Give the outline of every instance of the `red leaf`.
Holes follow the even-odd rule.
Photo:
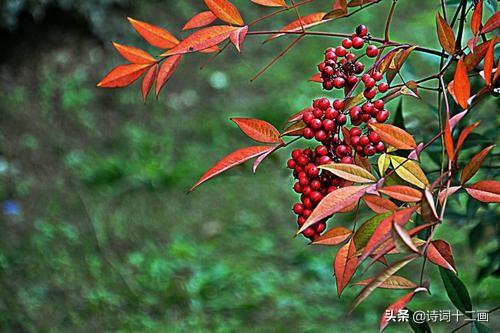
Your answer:
[[[267,143],[282,143],[279,131],[272,125],[265,121],[257,119],[249,118],[230,118],[241,130],[245,134],[250,138],[258,142]]]
[[[367,258],[369,255],[388,239],[390,238],[393,221],[401,226],[405,225],[411,217],[411,216],[416,210],[418,206],[413,206],[396,211],[387,217],[382,220],[378,225],[368,241],[365,246],[360,258],[360,262]]]
[[[439,203],[442,205],[445,197],[448,197],[454,194],[455,192],[461,188],[461,186],[455,186],[451,187],[447,188],[449,189],[445,189],[439,193],[438,198]]]
[[[167,49],[171,48],[175,46],[180,43],[177,38],[176,38],[166,30],[156,26],[140,21],[127,17],[130,23],[140,36],[146,40],[149,44],[155,47],[162,49]]]
[[[408,133],[402,129],[393,125],[387,124],[370,124],[371,129],[379,135],[381,140],[397,149],[416,149],[417,145],[413,137]]]
[[[289,32],[294,32],[301,31],[303,25],[303,27],[306,29],[329,21],[329,19],[324,20],[325,12],[317,12],[302,17],[302,25],[298,19],[290,23],[284,27],[279,30],[280,32],[273,35],[269,37],[266,41],[269,41],[282,36]]]
[[[339,249],[336,255],[334,262],[334,272],[336,280],[338,295],[340,297],[344,288],[346,287],[354,274],[356,270],[358,261],[357,257],[354,255],[356,251],[352,238],[349,242]]]
[[[401,226],[393,220],[392,223],[392,228],[391,233],[397,249],[402,253],[406,252],[410,252],[419,253],[419,250],[413,242],[407,231]]]
[[[123,64],[125,65],[120,65],[112,69],[97,85],[98,87],[107,88],[115,88],[128,86],[136,80],[153,65],[151,64]]]
[[[490,17],[484,25],[482,29],[481,30],[481,34],[483,34],[494,30],[500,27],[500,12],[497,11],[497,12]]]
[[[428,260],[435,264],[450,270],[457,274],[455,263],[453,258],[451,246],[446,242],[442,240],[436,240],[429,243],[427,250],[426,257],[427,255]]]
[[[484,57],[488,49],[490,41],[488,41],[487,41],[480,44],[474,48],[474,52],[472,53],[467,54],[464,58],[464,64],[467,70],[467,72],[469,72],[477,66],[481,61]],[[491,41],[492,41],[496,44],[498,40],[497,38],[493,38]]]
[[[452,137],[449,114],[447,113],[445,118],[444,137],[444,141],[446,150],[448,157],[449,160],[452,161],[454,160],[454,151],[455,153],[454,146],[453,137]]]
[[[220,160],[201,177],[189,191],[193,191],[197,186],[219,174],[250,159],[258,156],[265,153],[270,150],[274,148],[273,146],[252,146],[237,150],[231,153]]]
[[[470,134],[480,123],[479,121],[475,123],[471,125],[470,125],[463,129],[458,138],[455,150],[455,155],[456,159],[458,159],[459,153],[466,139]]]
[[[391,289],[395,290],[402,289],[412,289],[417,288],[417,285],[413,282],[405,278],[400,276],[394,275],[389,278],[378,287],[378,288],[385,289]],[[352,284],[355,285],[365,286],[371,283],[375,279],[371,278],[369,278],[362,281]]]
[[[182,30],[184,31],[186,30],[198,28],[206,26],[210,24],[216,20],[218,18],[210,11],[205,11],[200,13],[199,13],[192,17],[185,25]]]
[[[471,159],[463,169],[462,171],[461,178],[461,183],[462,185],[472,178],[479,169],[484,160],[489,152],[494,148],[494,145],[490,145],[492,146],[487,147],[482,150]]]
[[[340,244],[346,240],[352,233],[352,231],[344,227],[338,226],[332,228],[327,231],[322,235],[314,240],[312,243],[314,245],[325,245],[334,246]]]
[[[500,203],[500,182],[493,180],[483,180],[485,181],[480,181],[466,188],[465,189],[470,196],[479,201],[487,203]]]
[[[341,17],[346,15],[347,13],[347,0],[334,0],[333,6],[333,10],[327,13],[324,17],[324,19],[331,19]]]
[[[241,46],[248,32],[248,26],[244,26],[244,27],[234,31],[230,34],[230,39],[233,44],[236,48],[238,52],[241,52]]]
[[[401,310],[406,307],[406,306],[411,300],[414,296],[416,291],[412,291],[399,299],[395,302],[393,303],[386,309],[381,318],[380,327],[380,332],[382,332],[389,324],[389,318],[387,314],[392,314],[397,315],[397,313]]]
[[[141,49],[135,47],[122,45],[114,42],[112,44],[121,55],[125,59],[132,63],[139,64],[150,64],[156,61],[150,54],[146,52]]]
[[[455,39],[453,31],[446,21],[442,18],[439,12],[436,15],[436,21],[438,37],[441,45],[443,49],[447,52],[452,55],[455,53]]]
[[[408,186],[402,185],[392,185],[394,186],[389,186],[379,189],[378,188],[378,192],[385,194],[397,200],[405,202],[418,202],[422,200],[422,193],[418,190]]]
[[[369,188],[374,188],[374,185],[366,185],[362,186],[349,186],[337,189],[325,196],[320,202],[309,217],[298,231],[297,234],[302,232],[311,225],[317,222],[354,204],[362,197]]]
[[[471,20],[471,29],[474,35],[476,35],[479,31],[481,26],[482,20],[482,16],[483,0],[480,0],[475,6],[473,14]]]
[[[370,3],[378,1],[379,0],[352,0],[348,3],[348,7],[355,7],[364,5]]]
[[[310,79],[308,80],[312,82],[322,83],[323,81],[322,76],[321,78],[321,73],[317,73],[317,74],[312,75]]]
[[[195,32],[182,41],[175,47],[162,54],[162,56],[167,56],[175,54],[182,54],[186,53],[197,52],[215,46],[230,37],[231,33],[240,28],[229,26],[224,25],[220,26],[212,26],[204,28]]]
[[[393,211],[397,210],[398,207],[391,201],[385,198],[375,195],[364,195],[363,199],[369,208],[376,213],[379,214],[389,211]]]
[[[263,6],[272,7],[286,7],[286,5],[285,0],[251,0],[253,3],[258,4]]]
[[[281,136],[302,136],[304,128],[308,126],[301,120],[295,123],[294,123],[286,128],[285,129],[281,134]]]
[[[275,152],[278,149],[284,146],[283,143],[278,145],[277,145],[272,149],[271,149],[258,157],[256,159],[253,164],[253,173],[255,174],[259,165],[269,156]]]
[[[166,59],[160,68],[157,76],[156,87],[156,96],[158,96],[160,91],[170,78],[173,74],[179,65],[182,59],[182,55],[175,55]]]
[[[158,68],[158,64],[155,64],[154,66],[150,68],[143,79],[141,89],[144,102],[145,103],[147,99],[147,97],[156,78]]]
[[[492,81],[492,75],[494,63],[494,44],[495,44],[493,40],[490,40],[488,48],[485,56],[484,63],[484,75],[485,81],[487,85],[491,85]]]
[[[456,103],[460,105],[463,109],[467,109],[468,104],[468,100],[470,96],[470,86],[469,79],[467,74],[467,70],[463,62],[463,57],[458,61],[455,73],[453,82],[454,82],[453,88],[454,94],[452,95],[455,99]]]
[[[285,124],[292,123],[297,121],[302,120],[304,112],[312,111],[314,109],[311,107],[307,107],[305,108],[291,116],[285,121]]]
[[[226,0],[204,0],[205,3],[210,10],[216,16],[223,21],[227,22],[227,23],[241,26],[244,24],[243,20],[237,8],[233,4]]]

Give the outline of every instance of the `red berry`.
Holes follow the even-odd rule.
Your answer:
[[[304,138],[308,139],[312,139],[314,137],[315,133],[311,128],[307,127],[305,129],[304,127],[303,134]]]
[[[325,118],[328,119],[333,120],[337,118],[339,114],[340,113],[336,110],[332,108],[328,108],[325,112]]]
[[[329,108],[330,106],[330,101],[326,98],[320,98],[318,102],[318,106],[321,110],[325,110]]]
[[[360,136],[362,134],[362,130],[360,128],[356,127],[352,127],[349,132],[350,132],[351,137],[352,136]]]
[[[380,100],[376,100],[373,104],[375,108],[379,110],[383,110],[384,108],[384,104],[383,100],[379,99]]]
[[[362,111],[360,107],[358,106],[354,106],[349,110],[349,114],[352,120],[353,119],[359,119],[361,116]]]
[[[301,215],[305,218],[307,219],[311,214],[312,212],[312,210],[308,209],[304,209]]]
[[[377,152],[381,153],[385,151],[385,145],[384,143],[380,141],[380,142],[377,143],[375,147],[377,151]]]
[[[383,82],[378,85],[378,88],[379,92],[383,93],[387,91],[389,87],[389,85],[387,83]]]
[[[325,132],[326,131],[320,130],[316,132],[315,136],[316,140],[321,141],[322,141],[326,140],[327,136]]]
[[[325,146],[321,145],[317,146],[315,150],[317,154],[322,155],[326,155],[328,154],[328,150]]]
[[[366,26],[361,24],[356,27],[356,35],[360,37],[363,37],[367,35],[368,31],[367,27]]]
[[[380,123],[383,123],[388,119],[389,115],[389,111],[385,110],[382,110],[378,112],[376,116],[376,120]]]
[[[372,145],[371,144],[366,146],[365,146],[363,151],[365,155],[370,156],[374,155],[376,152],[376,148]]]
[[[317,65],[319,66],[317,66],[319,71],[322,72],[326,66],[325,62],[322,62]]]
[[[306,228],[303,232],[303,235],[308,238],[312,238],[315,234],[315,230],[311,227]]]
[[[323,89],[328,90],[332,90],[333,88],[333,82],[331,81],[326,80],[322,82]]]
[[[315,203],[319,203],[323,198],[323,196],[320,192],[316,191],[313,191],[310,195],[311,200]]]
[[[340,126],[344,125],[347,121],[347,119],[345,115],[344,114],[340,114],[337,118],[337,124]]]
[[[329,119],[324,119],[323,122],[323,127],[325,131],[330,131],[334,130],[335,126],[335,122],[333,120]]]
[[[371,89],[366,89],[363,94],[366,99],[370,100],[374,98],[377,93],[377,90],[374,88],[369,88]]]
[[[352,46],[352,40],[350,38],[346,38],[342,40],[342,46],[347,49],[351,48]]]
[[[314,118],[316,119],[313,119],[310,123],[310,128],[314,129],[312,130],[317,130],[321,128],[322,127],[322,123],[320,119]]]
[[[321,187],[321,182],[317,180],[313,180],[310,185],[310,188],[314,190],[319,190]]]
[[[369,138],[367,137],[369,136],[363,135],[365,136],[361,136],[360,139],[359,143],[360,145],[365,146],[369,144],[370,142]]]
[[[341,160],[341,163],[348,164],[352,164],[353,162],[353,161],[352,157],[348,156],[344,156]]]
[[[316,233],[320,233],[324,231],[326,228],[326,224],[323,222],[318,222],[315,226]]]
[[[352,75],[347,78],[347,83],[352,86],[354,86],[358,81],[358,77],[354,76],[356,75]]]
[[[338,56],[343,57],[346,55],[346,49],[342,46],[338,46],[335,50],[335,54]]]
[[[332,61],[336,61],[337,59],[336,53],[332,51],[330,51],[325,54],[325,59],[326,61],[330,60]]]
[[[372,114],[374,110],[373,104],[371,102],[367,102],[365,103],[364,103],[362,107],[362,111],[366,114]]]
[[[371,132],[368,137],[369,137],[369,140],[374,144],[376,144],[380,142],[380,138],[378,134],[375,132]]]
[[[345,79],[340,77],[336,77],[333,81],[333,86],[338,89],[343,88],[345,85]]]
[[[366,73],[364,74],[363,74],[361,78],[363,82],[367,82],[365,81],[372,78],[370,74]]]
[[[319,160],[319,164],[321,165],[331,163],[332,161],[332,159],[328,156],[322,156]]]
[[[355,49],[359,49],[363,47],[364,43],[364,42],[363,38],[357,36],[352,38],[352,45]]]
[[[293,169],[295,168],[296,164],[295,160],[291,159],[290,158],[287,162],[287,164],[288,168]]]
[[[318,176],[319,172],[319,170],[317,166],[313,165],[309,168],[308,172],[307,172],[310,177],[314,178]]]
[[[364,64],[358,61],[356,63],[355,61],[354,68],[354,72],[357,74],[359,74],[363,72],[365,67],[364,68]]]
[[[308,124],[313,120],[315,119],[314,115],[310,112],[305,112],[303,115],[303,119],[306,124]]]
[[[293,210],[297,215],[301,215],[304,210],[304,206],[302,204],[298,203],[297,203],[293,206]]]
[[[381,80],[383,76],[381,72],[377,71],[374,71],[371,75],[376,81],[380,81]]]
[[[347,53],[345,57],[347,61],[351,62],[356,59],[356,55],[354,53],[350,52],[348,53]]]
[[[337,99],[333,101],[333,107],[338,110],[342,110],[344,108],[344,104],[345,104],[343,100]]]
[[[305,208],[306,208],[310,209],[314,207],[314,205],[312,201],[309,197],[305,197],[302,201]]]
[[[302,193],[302,187],[299,182],[298,182],[294,184],[294,191],[298,193]]]
[[[326,78],[333,76],[334,72],[334,69],[330,66],[326,66],[322,71],[323,77],[327,77]]]
[[[322,118],[323,116],[323,110],[319,109],[320,108],[315,108],[312,113],[315,118]]]
[[[297,218],[297,223],[300,227],[301,226],[305,223],[306,219],[304,217],[300,216]]]
[[[378,48],[374,45],[369,45],[366,49],[366,54],[367,56],[372,58],[377,56],[379,52]]]
[[[339,145],[336,149],[336,154],[338,157],[342,157],[346,155],[348,151],[346,146],[344,145]]]
[[[366,89],[373,88],[375,86],[376,82],[373,78],[369,77],[371,78],[367,78],[364,82],[365,87]]]

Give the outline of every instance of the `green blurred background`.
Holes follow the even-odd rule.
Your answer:
[[[404,292],[377,291],[348,318],[346,313],[358,288],[349,288],[339,301],[332,273],[333,248],[311,248],[303,238],[293,238],[296,224],[290,208],[297,199],[291,188],[292,178],[285,166],[288,152],[283,152],[265,161],[255,176],[248,164],[229,172],[187,195],[186,191],[207,168],[226,153],[252,143],[228,120],[231,115],[262,118],[281,128],[283,120],[323,94],[319,86],[308,81],[327,46],[335,46],[339,41],[313,37],[306,39],[253,84],[248,80],[288,43],[288,37],[261,46],[261,38],[249,37],[240,56],[231,48],[204,70],[197,69],[208,56],[189,56],[157,100],[143,105],[138,87],[105,91],[94,86],[111,67],[122,62],[109,41],[142,47],[154,52],[132,30],[125,18],[129,16],[162,26],[181,37],[180,28],[190,16],[204,9],[202,1],[65,0],[39,1],[3,0],[0,9],[0,201],[2,205],[0,247],[0,332],[335,332],[375,332],[383,309]],[[499,305],[500,294],[498,277],[500,224],[498,207],[481,205],[462,194],[451,200],[449,215],[439,232],[452,244],[461,277],[470,290],[475,308],[486,310]],[[437,48],[434,21],[438,1],[400,1],[393,24],[392,39]],[[464,125],[482,120],[482,125],[467,143],[463,163],[482,147],[496,142],[499,124],[498,99],[489,96],[463,121]],[[422,92],[422,100],[403,97],[405,125],[419,141],[427,140],[438,130],[433,92]],[[364,22],[375,36],[381,36],[390,1],[383,2],[349,19],[323,25],[320,30],[351,33],[356,25]],[[411,304],[411,310],[455,309],[446,296],[437,269],[428,265],[432,295],[418,295]],[[404,75],[407,80],[433,74],[439,64],[437,57],[414,53],[405,67]],[[498,149],[492,152],[478,178],[493,179],[498,176]],[[247,21],[269,12],[245,0],[235,1]],[[426,171],[437,171],[440,145],[436,144],[422,157]],[[278,29],[295,16],[292,11],[262,24],[259,29]],[[302,14],[329,8],[331,0],[302,7]],[[416,280],[420,266],[411,266],[402,274]],[[410,332],[409,326],[394,324],[387,332]],[[490,328],[500,330],[499,315],[490,315]],[[348,226],[352,216],[337,216],[334,223]],[[433,325],[434,332],[449,332],[453,325]],[[371,214],[363,209],[360,220],[368,218]],[[398,102],[388,104],[393,112]]]

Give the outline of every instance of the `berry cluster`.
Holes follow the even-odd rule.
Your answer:
[[[352,88],[358,85],[364,85],[363,95],[366,100],[358,105],[348,106],[347,99],[336,99],[332,102],[327,98],[320,98],[313,101],[312,108],[302,113],[302,120],[305,126],[302,133],[304,138],[310,140],[314,139],[321,144],[314,149],[295,149],[287,163],[288,168],[293,169],[293,176],[297,181],[294,185],[294,191],[301,194],[300,202],[295,204],[293,208],[294,213],[298,215],[297,222],[299,226],[303,225],[314,209],[327,194],[347,184],[347,182],[327,171],[322,171],[318,166],[331,163],[353,164],[355,156],[368,157],[385,152],[386,147],[377,133],[372,131],[368,125],[386,122],[390,114],[382,99],[376,99],[377,94],[386,92],[389,87],[387,83],[381,81],[383,77],[382,73],[373,68],[364,73],[364,64],[358,60],[355,54],[346,50],[351,48],[360,49],[369,41],[368,31],[365,25],[361,25],[356,28],[356,34],[342,41],[342,46],[327,49],[325,53],[325,61],[317,65],[322,74],[324,88],[328,90],[334,88],[345,88],[345,94],[350,96]],[[303,235],[312,240],[317,239],[325,229],[327,217],[304,230]],[[367,57],[377,57],[378,49],[370,44],[365,51]],[[350,119],[351,127],[345,126]]]
[[[364,71],[364,64],[358,60],[355,54],[348,50],[352,48],[357,49],[363,48],[365,44],[369,42],[370,38],[368,34],[368,29],[363,25],[359,25],[356,29],[356,33],[351,36],[351,38],[346,38],[342,41],[342,45],[335,48],[328,48],[325,52],[324,61],[317,65],[323,80],[323,88],[327,90],[346,88],[348,91],[358,83],[359,79],[358,75]],[[371,58],[376,57],[379,52],[378,47],[369,44],[365,50],[365,54]]]

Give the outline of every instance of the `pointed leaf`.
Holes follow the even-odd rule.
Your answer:
[[[352,231],[344,227],[338,226],[332,228],[327,231],[322,235],[314,240],[312,243],[314,245],[326,245],[333,246],[338,245],[345,241],[352,233]]]
[[[449,161],[453,161],[455,156],[454,155],[455,152],[453,139],[452,134],[452,130],[451,130],[449,114],[447,113],[445,117],[445,121],[444,134],[443,132],[445,147]]]
[[[391,215],[391,212],[386,212],[376,215],[365,221],[355,233],[354,238],[355,245],[357,249],[363,249],[370,238],[373,234],[375,230],[382,221]]]
[[[167,49],[171,48],[175,46],[180,43],[177,38],[176,38],[166,30],[162,28],[152,25],[148,23],[136,20],[128,17],[130,23],[140,36],[146,40],[149,44],[155,47],[162,49]]]
[[[494,147],[494,145],[492,145],[487,147],[482,150],[471,159],[463,169],[462,171],[461,178],[461,182],[462,186],[464,184],[474,176],[481,166],[481,165],[488,154]]]
[[[491,40],[488,47],[485,57],[484,62],[484,75],[485,81],[487,85],[491,85],[492,81],[492,75],[494,64],[494,42],[495,41]]]
[[[297,233],[302,233],[307,228],[313,224],[331,215],[349,207],[358,202],[368,189],[374,186],[365,185],[363,186],[347,186],[333,191],[322,199],[309,217],[298,231]]]
[[[378,2],[380,0],[352,0],[348,3],[348,7],[355,7],[364,5],[370,3],[374,2]]]
[[[401,310],[405,308],[407,304],[411,301],[415,294],[415,291],[413,291],[400,298],[395,302],[393,303],[386,309],[381,318],[380,325],[380,332],[382,332],[390,323],[387,313],[393,314],[397,314]]]
[[[453,258],[451,246],[446,242],[442,240],[436,240],[429,243],[426,254],[428,260],[433,263],[437,265],[452,271],[457,274],[455,263]]]
[[[334,0],[333,6],[333,10],[329,12],[324,15],[324,19],[331,19],[341,17],[346,15],[347,13],[347,0]]]
[[[482,22],[482,18],[483,0],[480,0],[480,1],[476,3],[471,20],[471,29],[474,35],[475,35],[479,32]]]
[[[408,186],[402,185],[394,185],[392,186],[387,186],[378,190],[378,192],[385,194],[394,199],[405,202],[418,202],[422,200],[422,192],[418,190]]]
[[[166,84],[180,64],[183,55],[175,55],[166,59],[162,65],[161,65],[157,75],[156,88],[155,92],[157,97],[159,95],[160,91],[163,87]]]
[[[445,197],[448,197],[454,194],[455,192],[461,188],[461,186],[455,186],[451,187],[447,188],[449,189],[445,189],[439,193],[438,200],[438,202],[442,205]]]
[[[397,210],[398,207],[391,200],[375,195],[364,195],[363,199],[368,207],[373,211],[376,213],[380,214],[389,211],[393,211]]]
[[[286,5],[285,0],[251,0],[252,2],[263,6],[272,7],[286,7]]]
[[[229,26],[223,25],[217,26],[212,26],[200,29],[192,34],[182,41],[175,47],[162,54],[162,56],[167,56],[176,54],[180,54],[196,52],[215,46],[225,40],[229,38],[232,32],[239,29],[238,27]]]
[[[280,133],[274,126],[267,122],[262,120],[250,118],[230,118],[241,130],[245,134],[250,138],[258,142],[267,143],[279,143],[283,142],[280,137]]]
[[[326,13],[322,12],[317,12],[301,17],[302,25],[298,19],[290,23],[284,27],[279,30],[280,32],[270,36],[266,41],[269,41],[282,36],[289,32],[294,32],[301,31],[302,26],[306,29],[326,22],[331,19],[323,19]]]
[[[490,41],[486,41],[481,44],[477,45],[474,49],[474,52],[472,53],[467,54],[464,58],[464,64],[467,70],[467,72],[469,72],[477,66],[485,56],[487,51],[490,44]],[[496,38],[492,39],[492,40],[495,45],[498,40],[497,38]]]
[[[397,149],[413,149],[417,147],[417,145],[413,137],[408,133],[404,130],[397,127],[393,125],[387,124],[370,124],[370,128],[374,131],[379,135],[381,140]]]
[[[388,154],[384,153],[379,156],[377,164],[378,164],[379,171],[381,176],[384,176],[387,170],[390,165],[390,159]]]
[[[238,10],[232,3],[227,0],[203,0],[212,13],[220,19],[230,24],[238,25],[240,26],[244,25],[243,20]]]
[[[248,26],[244,26],[244,27],[234,31],[230,34],[230,39],[233,44],[236,48],[238,52],[241,52],[241,46],[248,32]]]
[[[463,283],[454,273],[449,270],[440,267],[440,273],[446,290],[449,298],[452,303],[465,315],[470,316],[472,307],[470,296],[466,287]]]
[[[411,256],[396,262],[376,277],[374,279],[371,283],[365,286],[360,292],[358,296],[357,296],[351,309],[351,311],[361,303],[365,299],[377,288],[383,283],[390,277],[409,263],[417,257],[415,256]]]
[[[499,28],[500,26],[500,12],[496,12],[493,16],[488,19],[481,30],[481,34],[487,33]]]
[[[98,87],[107,88],[116,88],[128,86],[136,80],[153,65],[151,64],[127,64],[123,65],[120,65],[112,69],[97,85]]]
[[[192,17],[185,25],[182,30],[184,31],[186,30],[198,28],[206,26],[214,22],[217,18],[211,11],[206,11],[199,13]]]
[[[317,74],[313,74],[310,78],[309,81],[313,82],[322,83],[323,81],[322,76],[321,78],[321,73],[315,73]]]
[[[403,157],[397,156],[392,156],[390,157],[392,165],[395,169],[396,174],[406,181],[418,187],[423,189],[430,185],[424,173],[418,164],[412,160],[408,160]]]
[[[338,295],[340,297],[344,288],[346,287],[354,274],[356,270],[358,261],[357,257],[353,256],[356,251],[353,240],[351,240],[346,244],[338,250],[334,262],[334,272],[336,279]]]
[[[302,120],[303,116],[304,113],[307,112],[313,111],[313,108],[311,107],[306,107],[288,118],[285,122],[285,124],[292,123],[297,121]]]
[[[372,174],[363,168],[353,164],[335,163],[331,163],[318,166],[321,169],[326,170],[343,179],[351,181],[357,183],[370,183],[378,181]]]
[[[453,82],[454,82],[453,86],[453,90],[454,94],[452,94],[457,104],[459,104],[463,109],[467,109],[468,104],[468,100],[470,96],[470,86],[469,79],[467,74],[467,70],[463,62],[463,58],[460,58],[457,64]]]
[[[125,59],[132,63],[139,64],[150,64],[156,61],[150,54],[143,50],[135,47],[122,45],[114,42],[112,44],[116,49],[123,57]]]
[[[268,157],[275,152],[275,151],[284,146],[284,144],[282,143],[277,145],[272,149],[257,157],[253,164],[253,173],[255,174],[259,165]]]
[[[433,196],[431,192],[427,187],[424,191],[424,197],[421,203],[421,212],[422,220],[426,223],[434,223],[439,221],[439,219],[436,208]]]
[[[145,103],[147,99],[147,97],[155,81],[157,73],[158,68],[158,64],[156,64],[150,68],[144,77],[143,81],[142,82],[141,90],[144,102]]]
[[[479,201],[487,203],[500,203],[500,182],[493,180],[483,180],[485,181],[480,181],[474,184],[469,186],[465,189],[470,196]]]
[[[417,288],[417,284],[403,277],[395,275],[393,275],[381,284],[378,288],[385,289],[397,289],[395,290],[404,289],[413,289]],[[355,285],[365,286],[373,282],[374,278],[369,278],[362,281],[352,284]]]
[[[359,92],[359,93],[352,97],[345,99],[344,107],[343,110],[346,110],[361,103],[361,102],[365,100],[365,98],[363,94],[363,91]]]
[[[404,228],[394,221],[392,223],[392,229],[391,231],[392,237],[395,243],[396,247],[400,253],[405,253],[410,252],[419,253],[419,251],[415,244],[413,243],[412,239]]]
[[[190,190],[191,191],[204,182],[227,170],[244,162],[250,159],[258,156],[265,153],[269,150],[275,148],[272,146],[252,146],[237,150],[229,154],[219,161],[202,176],[193,186]]]
[[[448,53],[452,55],[455,53],[455,39],[453,31],[446,21],[442,18],[439,12],[436,15],[436,21],[438,37],[441,45],[444,50]]]
[[[459,153],[466,139],[470,134],[480,123],[479,121],[475,123],[471,125],[470,125],[463,129],[458,138],[455,150],[455,155],[456,159],[458,159]]]
[[[303,134],[303,130],[308,126],[304,123],[305,122],[301,120],[287,127],[280,135],[281,137],[286,136],[302,136]]]

